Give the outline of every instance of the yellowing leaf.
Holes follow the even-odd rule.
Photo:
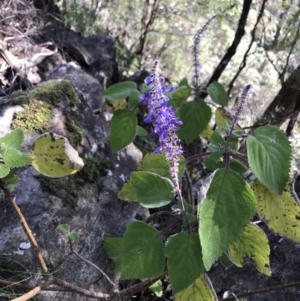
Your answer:
[[[242,267],[244,259],[247,257],[252,258],[258,271],[268,276],[272,275],[271,274],[270,265],[269,260],[270,248],[266,234],[258,227],[250,223],[244,230],[239,239],[229,246],[229,250],[228,248],[230,258],[238,267]]]
[[[225,128],[225,129],[232,124],[232,120],[228,113],[225,110],[225,109],[219,107],[219,108],[216,109],[215,114],[215,120],[218,128],[220,129]],[[241,127],[238,125],[236,125],[235,129],[237,130],[241,130]]]
[[[114,110],[121,109],[123,109],[127,107],[127,103],[126,99],[121,99],[123,100],[113,101],[107,100],[106,105],[106,107],[113,107]]]
[[[61,177],[75,173],[81,169],[84,165],[83,160],[79,156],[77,151],[73,149],[66,138],[58,135],[54,133],[48,133],[43,135],[36,140],[28,154],[32,159],[32,165],[36,170],[45,175],[49,177]]]
[[[291,194],[290,187],[293,180],[289,180],[283,191],[282,195],[278,195],[270,190],[264,186],[256,179],[251,186],[253,190],[257,200],[257,210],[259,215],[267,222],[269,227],[275,232],[281,235],[289,238],[293,240],[298,243],[300,243],[300,207]]]
[[[156,296],[161,297],[163,293],[162,284],[161,280],[159,280],[157,281],[150,286],[149,289],[150,289],[154,292]]]
[[[212,128],[208,125],[200,134],[201,137],[207,139],[209,139],[212,135],[214,132]]]
[[[192,284],[185,289],[176,294],[176,301],[216,301],[217,299],[215,292],[213,290],[209,279],[205,274],[201,274],[199,278],[195,280]]]

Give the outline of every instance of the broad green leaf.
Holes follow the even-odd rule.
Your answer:
[[[244,174],[247,170],[248,172],[248,168],[240,162],[233,159],[231,159],[229,168],[234,171],[240,174]],[[225,167],[225,161],[217,161],[215,165],[215,169],[221,168]],[[210,170],[212,170],[211,168]]]
[[[181,232],[170,237],[167,241],[165,249],[165,254],[167,258],[167,262],[169,277],[173,292],[176,293],[181,291],[186,288],[190,285],[204,272],[204,268],[202,260],[201,249],[199,235],[194,233],[189,234],[186,232]]]
[[[51,177],[62,177],[68,175],[73,174],[80,170],[84,165],[83,160],[79,156],[77,151],[71,146],[66,138],[58,135],[54,133],[48,133],[39,137],[34,143],[28,155],[32,160],[32,166],[38,171],[44,175]]]
[[[138,171],[147,171],[152,172],[158,174],[163,177],[167,177],[171,179],[172,179],[171,175],[170,174],[170,163],[165,158],[165,154],[164,152],[160,154],[151,153],[147,154],[139,164],[137,168]],[[179,177],[180,179],[185,169],[185,159],[183,156],[179,156]]]
[[[76,242],[78,242],[80,238],[79,237],[78,233],[74,231],[73,231],[69,233],[68,236],[70,239]]]
[[[121,266],[121,279],[134,279],[139,278],[139,279],[159,277],[162,273],[164,269],[165,263],[164,249],[162,239],[158,230],[140,221],[136,221],[129,224],[122,239],[123,243]]]
[[[281,194],[288,180],[290,166],[291,152],[291,147],[287,137],[284,132],[274,126],[268,125],[260,128],[254,131],[254,136],[248,136],[247,141],[247,150],[249,166],[260,181],[264,185],[278,194]]]
[[[245,165],[238,161],[234,159],[231,159],[230,164],[230,168],[234,171],[239,173],[242,174],[248,171],[248,169]]]
[[[1,157],[6,153],[8,149],[5,143],[3,142],[1,142],[0,145],[0,153]]]
[[[217,82],[213,82],[208,86],[207,91],[212,100],[217,104],[218,104],[224,107],[228,105],[228,97],[226,92],[224,88],[221,84]]]
[[[64,233],[69,233],[70,231],[70,226],[67,224],[60,224],[59,226],[58,224],[58,229]]]
[[[218,300],[216,294],[213,289],[210,281],[208,277],[203,273],[200,277],[196,279],[193,283],[183,290],[179,292],[175,295],[176,299],[176,301],[216,301]]]
[[[129,109],[133,109],[139,104],[140,100],[141,92],[140,92],[137,90],[133,90],[130,95],[128,101],[128,107]]]
[[[104,241],[104,248],[106,253],[109,258],[115,261],[114,275],[121,271],[121,267],[122,247],[122,238],[118,238],[106,237]]]
[[[29,164],[31,164],[32,161],[31,158],[24,153],[21,152],[15,149],[12,149],[10,150],[4,154],[3,158],[4,162],[8,167],[12,168],[16,168],[25,166]]]
[[[191,101],[185,103],[181,105],[179,112],[180,112],[180,119],[183,123],[180,128],[178,132],[179,138],[186,141],[187,144],[190,144],[207,126],[211,118],[212,113],[210,108],[204,101],[198,102]]]
[[[269,258],[270,252],[270,247],[268,243],[268,239],[265,233],[258,227],[252,224],[248,224],[239,238],[239,239],[229,246],[228,251],[229,255],[231,259],[238,267],[242,267],[245,258],[247,257],[252,259],[258,271],[268,276],[272,275],[271,274]]]
[[[139,202],[143,206],[147,208],[152,208],[159,207],[169,204],[173,197],[173,185],[170,179],[161,176],[157,174],[145,171],[139,171],[132,173],[128,185],[125,184],[121,190],[118,196],[121,200]],[[134,196],[138,197],[135,199],[131,198]]]
[[[141,126],[137,125],[136,130],[136,135],[139,136],[148,136],[148,132],[143,128]]]
[[[119,193],[118,196],[119,199],[130,202],[138,202],[138,198],[137,191],[132,181],[130,181],[126,183],[122,186],[122,188]]]
[[[159,154],[151,153],[146,155],[138,165],[137,170],[140,171],[147,171],[155,173],[160,175],[164,177],[168,177],[170,174],[169,170],[170,166],[169,162],[165,159],[165,154],[163,153]]]
[[[5,165],[1,163],[0,164],[0,178],[4,178],[5,177],[10,173],[10,169]]]
[[[111,140],[111,151],[114,153],[126,146],[134,140],[136,134],[137,118],[135,113],[127,109],[122,109],[115,111],[111,121],[111,134],[110,132]]]
[[[278,195],[271,191],[263,185],[256,179],[251,185],[256,197],[257,201],[257,210],[259,215],[267,222],[269,227],[276,233],[282,236],[287,237],[300,244],[300,207],[293,197],[290,190],[290,185],[292,184],[292,180],[289,180],[282,194]]]
[[[224,138],[218,133],[218,132],[214,131],[210,138],[211,142],[215,145],[220,145],[218,144],[223,145],[225,142]]]
[[[255,213],[255,197],[253,192],[245,180],[242,179],[240,175],[233,171],[224,168],[216,171],[211,177],[212,179],[205,197],[199,208],[200,212],[200,226],[199,230],[203,256],[203,260],[206,270],[209,270],[214,262],[218,259],[224,250],[239,237],[244,228]]]
[[[208,170],[213,171],[219,168],[220,168],[219,164],[217,163],[221,163],[222,165],[221,167],[224,167],[225,166],[225,162],[221,161],[223,162],[218,162],[219,158],[217,159],[216,159],[212,156],[211,155],[209,156],[204,157],[203,161],[205,166]]]
[[[191,88],[186,86],[181,86],[172,93],[170,100],[172,104],[173,104],[175,109],[179,108],[185,101],[186,103],[187,98],[191,95]]]
[[[116,101],[121,100],[128,97],[134,89],[135,91],[136,89],[136,85],[134,82],[126,81],[127,82],[122,82],[111,86],[104,91],[102,95],[107,99],[111,101]]]
[[[6,136],[0,138],[0,146],[3,142],[5,144],[6,148],[10,148],[15,149],[20,147],[23,142],[24,138],[24,134],[22,130],[18,128],[16,129],[15,129],[9,133],[5,135]]]
[[[157,281],[150,286],[149,289],[153,291],[154,292],[156,296],[161,297],[163,293],[162,283],[161,280],[159,280]]]

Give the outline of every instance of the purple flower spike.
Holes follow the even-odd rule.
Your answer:
[[[158,135],[158,146],[155,150],[155,153],[160,153],[165,150],[167,160],[171,163],[170,173],[175,185],[174,193],[178,193],[181,200],[181,194],[179,186],[178,173],[179,163],[179,155],[184,153],[180,144],[180,140],[177,136],[176,132],[182,123],[176,116],[172,106],[168,105],[169,99],[163,92],[171,92],[175,89],[166,85],[162,86],[160,84],[165,82],[164,78],[159,76],[157,69],[158,63],[159,62],[155,61],[153,67],[151,75],[144,80],[147,86],[151,87],[151,91],[141,96],[140,100],[143,104],[148,105],[149,110],[148,115],[143,121],[147,123],[153,123],[154,126],[153,133]]]

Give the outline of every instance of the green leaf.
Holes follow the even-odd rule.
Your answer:
[[[0,164],[0,178],[4,178],[5,177],[10,173],[10,169],[5,165],[1,163]]]
[[[8,167],[12,168],[16,168],[25,166],[29,164],[31,164],[32,161],[30,157],[23,153],[15,149],[11,149],[10,151],[6,152],[4,156],[3,157],[4,162]]]
[[[180,119],[183,123],[180,128],[178,132],[179,138],[186,141],[187,144],[191,143],[207,126],[211,118],[212,113],[210,107],[204,102],[196,102],[193,101],[182,104],[180,108]]]
[[[18,178],[20,178],[12,172],[10,171],[8,175],[3,178],[2,179],[2,180],[8,184],[12,185],[17,183],[18,182]],[[0,177],[1,178],[1,175]]]
[[[148,132],[143,128],[141,126],[137,125],[136,130],[136,135],[139,136],[148,136]]]
[[[127,228],[123,237],[123,245],[121,265],[121,279],[133,279],[137,278],[142,279],[146,278],[157,277],[161,275],[164,269],[165,263],[164,249],[162,239],[158,230],[142,222],[138,221],[136,222],[132,222]]]
[[[232,266],[233,263],[232,262],[229,258],[225,252],[224,251],[219,259],[222,265],[226,266],[224,267],[228,267]]]
[[[133,90],[130,95],[128,101],[128,109],[133,109],[138,105],[140,101],[140,96],[143,94],[137,90]]]
[[[223,145],[225,142],[224,138],[218,133],[219,132],[214,131],[210,138],[211,142],[215,145],[216,145],[216,146],[220,144],[221,145]]]
[[[190,285],[204,272],[204,268],[201,253],[201,248],[199,239],[199,235],[193,233],[189,234],[186,232],[182,232],[169,237],[166,244],[165,252],[167,259],[167,263],[170,281],[171,283],[173,292],[176,293],[186,288]]]
[[[60,224],[59,226],[58,224],[58,229],[64,233],[70,233],[70,226],[67,224]]]
[[[163,293],[162,283],[161,280],[159,280],[157,281],[150,286],[149,289],[153,291],[154,292],[156,296],[161,297]]]
[[[255,213],[255,197],[253,192],[247,183],[243,180],[239,174],[231,170],[219,169],[212,175],[210,184],[204,200],[199,208],[200,214],[200,226],[199,230],[203,256],[203,260],[206,270],[209,270],[214,262],[218,259],[224,250],[239,237],[244,228]]]
[[[174,108],[175,110],[181,106],[188,98],[191,94],[191,88],[186,86],[181,86],[173,92],[171,96],[170,101],[174,106]]]
[[[217,82],[213,82],[208,86],[207,91],[212,100],[217,104],[218,104],[224,107],[228,105],[228,97],[226,92],[224,88],[221,84]]]
[[[268,125],[260,128],[254,131],[254,136],[248,136],[247,141],[247,150],[249,166],[260,181],[264,185],[278,194],[281,194],[288,180],[290,166],[291,152],[291,147],[287,137],[284,132],[274,126]]]
[[[138,171],[147,171],[158,174],[163,177],[167,177],[171,179],[172,179],[171,175],[170,174],[170,162],[166,160],[164,151],[163,153],[159,154],[151,153],[147,154],[139,164],[137,168]],[[185,158],[181,155],[179,158],[179,177],[180,179],[185,169]]]
[[[165,154],[163,153],[159,154],[151,153],[146,155],[138,165],[137,170],[140,171],[147,171],[158,174],[164,177],[168,177],[170,174],[169,170],[170,166],[169,162],[165,159]]]
[[[73,174],[80,170],[84,165],[83,160],[79,157],[78,153],[69,143],[67,138],[58,135],[54,133],[47,133],[47,134],[40,136],[34,143],[28,155],[32,160],[32,166],[38,171],[44,175],[51,177],[62,177],[68,175]]]
[[[22,130],[20,128],[16,128],[18,129],[15,129],[9,133],[5,135],[6,136],[0,138],[0,146],[3,142],[5,144],[7,148],[10,148],[15,149],[20,147],[23,142],[24,138],[24,134]]]
[[[132,91],[136,90],[136,84],[133,82],[127,81],[125,82],[118,83],[116,84],[111,86],[104,91],[102,95],[107,99],[111,101],[115,101],[122,100],[130,95]]]
[[[209,170],[212,171],[216,170],[218,168],[218,164],[216,163],[220,163],[219,162],[215,160],[215,158],[210,155],[210,156],[203,157],[205,158],[203,159],[205,167]],[[223,167],[225,163],[223,162],[221,162],[223,165]]]
[[[121,266],[122,246],[122,238],[116,238],[106,237],[104,241],[104,248],[106,253],[109,258],[115,261],[114,275],[121,271]]]
[[[119,199],[122,200],[129,202],[138,202],[138,197],[136,188],[134,186],[133,182],[130,181],[126,183],[122,186],[122,188],[119,193],[118,196]]]
[[[215,292],[208,277],[208,276],[203,273],[200,277],[195,280],[192,284],[185,289],[179,292],[175,295],[176,299],[176,301],[216,301],[218,300]]]
[[[239,238],[239,239],[229,246],[228,251],[229,255],[231,259],[238,267],[242,267],[245,258],[247,257],[252,259],[258,271],[268,276],[272,275],[271,274],[269,258],[270,252],[270,247],[268,243],[268,239],[265,233],[258,227],[252,224],[248,224]]]
[[[243,174],[248,171],[248,167],[245,166],[245,165],[238,161],[234,159],[231,159],[230,163],[230,167],[232,170],[241,174]]]
[[[159,207],[169,204],[173,197],[173,184],[170,179],[161,176],[150,172],[142,171],[132,173],[129,181],[130,185],[124,185],[120,192],[118,196],[121,200],[139,202],[143,206],[147,208],[152,208]],[[137,198],[132,198],[135,196]]]
[[[184,86],[188,86],[188,79],[187,78],[183,78],[183,80],[182,78],[178,85],[179,87]]]
[[[76,242],[78,242],[80,238],[79,237],[78,233],[77,233],[74,231],[73,231],[69,233],[68,236],[70,239]]]
[[[270,228],[276,233],[282,236],[287,237],[300,244],[300,208],[298,204],[293,197],[291,193],[290,186],[292,184],[292,180],[289,180],[282,194],[278,195],[271,191],[263,185],[256,179],[251,185],[256,197],[257,201],[257,211],[261,218],[265,220]]]
[[[7,147],[5,143],[3,142],[1,142],[0,145],[0,157],[1,157],[6,153],[8,148]]]
[[[114,153],[126,146],[134,140],[136,134],[137,118],[135,113],[127,109],[122,109],[115,111],[111,121],[111,151]]]

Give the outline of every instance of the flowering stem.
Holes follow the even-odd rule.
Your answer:
[[[139,101],[148,106],[148,115],[143,121],[147,123],[153,123],[154,126],[153,133],[158,135],[158,146],[155,151],[157,154],[165,150],[166,160],[170,162],[170,172],[174,185],[173,193],[178,195],[184,211],[184,205],[181,193],[178,176],[179,168],[179,155],[183,153],[182,147],[180,144],[180,140],[176,133],[182,123],[176,116],[174,109],[169,103],[169,98],[163,92],[171,92],[175,89],[166,85],[162,86],[161,83],[164,83],[164,78],[160,77],[158,73],[158,62],[154,61],[153,68],[150,76],[145,79],[145,82],[147,86],[151,87],[151,91],[142,95]]]
[[[201,154],[196,154],[186,159],[186,163],[188,163],[192,161],[203,157],[208,156],[212,154],[212,151],[206,151],[208,152],[200,153]]]

